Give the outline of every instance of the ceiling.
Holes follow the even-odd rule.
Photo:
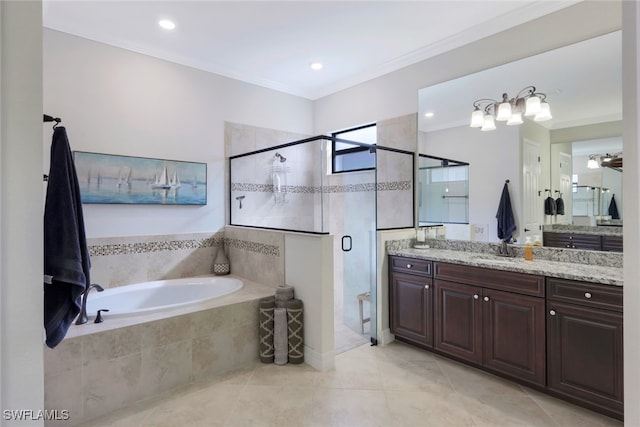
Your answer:
[[[79,1],[43,0],[43,23],[45,27],[138,52],[310,99],[316,99],[423,60],[430,57],[577,3],[577,1],[460,1],[209,1]],[[168,31],[157,26],[159,19],[170,19],[176,23],[176,30]],[[313,72],[308,65],[314,61],[321,61],[325,68]]]
[[[532,85],[546,96],[554,119],[538,123],[550,129],[555,129],[611,121],[622,119],[622,48],[621,31],[612,33],[513,62],[420,90],[419,97],[419,128],[424,131],[431,131],[469,124],[474,101],[481,98],[500,99],[505,91],[511,99],[524,87]],[[423,114],[428,111],[434,112],[433,118],[425,118]],[[497,123],[498,131],[505,123]]]

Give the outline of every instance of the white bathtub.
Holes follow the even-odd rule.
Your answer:
[[[102,293],[92,289],[87,301],[87,314],[94,317],[98,310],[107,309],[110,311],[102,313],[104,317],[120,317],[140,315],[200,303],[224,296],[240,290],[243,286],[243,282],[237,278],[213,276],[204,276],[200,277],[165,280],[146,282],[106,289]]]

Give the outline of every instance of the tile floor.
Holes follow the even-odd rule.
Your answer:
[[[337,355],[335,370],[319,372],[305,364],[280,366],[259,364],[252,368],[179,391],[169,397],[145,403],[83,425],[97,427],[187,426],[191,427],[228,426],[341,426],[348,427],[371,426],[397,427],[438,426],[501,426],[622,426],[621,422],[577,407],[483,372],[401,343],[393,343],[384,347],[372,347],[367,344]]]

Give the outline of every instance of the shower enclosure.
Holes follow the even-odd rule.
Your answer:
[[[230,224],[234,225],[323,234],[328,234],[328,205],[324,196],[326,181],[327,144],[330,139],[324,135],[235,156],[230,158]]]

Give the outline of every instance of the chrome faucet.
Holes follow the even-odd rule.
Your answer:
[[[90,284],[82,294],[82,303],[81,310],[75,323],[77,325],[84,324],[88,322],[88,318],[86,310],[86,306],[88,295],[93,288],[97,289],[98,293],[104,291],[104,288],[98,284]]]
[[[498,256],[507,257],[515,257],[515,253],[512,251],[510,251],[506,240],[501,240],[501,246],[498,250],[497,254]]]

